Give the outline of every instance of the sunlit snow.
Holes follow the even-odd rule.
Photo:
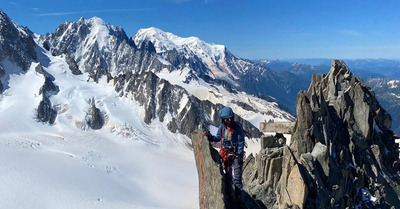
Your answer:
[[[126,98],[120,98],[113,88],[104,81],[97,83],[87,81],[87,75],[73,76],[69,70],[64,57],[53,57],[47,54],[50,58],[49,65],[43,68],[55,78],[54,82],[60,89],[58,94],[49,98],[59,113],[54,126],[37,122],[35,111],[42,97],[38,92],[44,81],[44,77],[34,71],[38,63],[34,63],[26,73],[21,73],[16,67],[15,72],[10,74],[9,87],[1,96],[0,109],[0,159],[0,208],[73,208],[77,209],[98,208],[198,208],[198,180],[193,153],[188,146],[190,139],[184,135],[171,133],[164,124],[154,122],[148,126],[142,121],[143,109],[136,103]],[[95,131],[84,125],[91,98],[96,102],[96,106],[106,113],[106,125],[100,130]]]

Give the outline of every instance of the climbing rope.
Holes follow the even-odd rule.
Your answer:
[[[202,195],[203,209],[205,209],[205,198],[204,191],[203,174],[202,161],[201,152],[201,148],[200,133],[201,133],[199,130],[198,135],[198,143],[199,155],[200,169],[201,185]]]

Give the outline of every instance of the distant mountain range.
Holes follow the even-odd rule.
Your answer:
[[[57,61],[61,71],[69,71],[78,78],[85,77],[87,82],[101,83],[113,86],[120,96],[129,98],[139,103],[145,109],[143,119],[146,124],[150,124],[155,120],[165,123],[170,131],[189,135],[201,125],[205,128],[216,127],[220,124],[217,112],[224,106],[231,106],[237,115],[237,119],[256,136],[260,134],[257,128],[260,122],[272,120],[279,121],[293,121],[294,117],[284,110],[285,105],[277,99],[285,100],[286,95],[275,72],[264,66],[235,56],[228,51],[225,46],[206,43],[195,37],[184,38],[153,28],[139,30],[135,37],[128,37],[122,28],[111,25],[96,17],[88,19],[81,18],[76,22],[64,22],[52,33],[38,35],[12,21],[5,13],[1,12],[1,26],[8,29],[2,31],[0,42],[2,47],[0,63],[2,91],[7,91],[10,77],[14,74],[8,63],[18,66],[24,71],[34,64],[36,71],[46,77],[41,92],[42,98],[37,107],[37,117],[42,121],[57,126],[63,116],[58,107],[65,105],[54,99],[67,87],[60,85],[54,75],[47,70],[55,65],[54,58],[61,58],[66,64]],[[87,126],[97,129],[107,126],[107,120],[99,116],[106,115],[108,111],[95,106],[97,100],[91,99],[90,117],[87,117]]]

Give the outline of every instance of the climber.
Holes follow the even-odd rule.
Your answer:
[[[209,141],[220,142],[220,154],[223,162],[224,171],[231,180],[233,169],[233,182],[235,186],[235,196],[240,202],[243,190],[242,177],[242,170],[244,153],[245,139],[244,131],[241,125],[234,121],[234,115],[233,110],[229,107],[223,107],[220,112],[221,124],[215,136],[214,136],[207,131],[204,131],[204,135],[206,135]]]

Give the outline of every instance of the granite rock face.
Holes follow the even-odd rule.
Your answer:
[[[224,174],[222,165],[221,164],[221,158],[218,151],[214,148],[203,134],[202,130],[198,130],[197,133],[193,133],[191,137],[197,168],[199,180],[199,208],[203,208],[203,202],[205,207],[205,208],[222,209],[238,209],[247,208],[258,209],[265,208],[262,204],[254,200],[248,193],[244,192],[242,195],[242,204],[235,198],[233,182]],[[203,195],[204,197],[204,203],[203,201]]]
[[[262,140],[261,144],[262,148],[256,156],[251,155],[246,158],[243,171],[243,182],[245,190],[253,200],[263,207],[260,208],[272,208],[276,201],[276,190],[279,184],[280,177],[282,173],[282,164],[285,159],[283,156],[285,149],[285,140],[282,134],[278,134],[274,136],[262,136],[261,140]]]
[[[394,142],[398,137],[391,130],[391,117],[379,104],[375,97],[374,92],[359,78],[353,75],[343,61],[333,60],[331,69],[327,75],[314,75],[310,86],[307,92],[299,92],[297,107],[298,115],[289,146],[287,146],[280,135],[272,137],[263,137],[263,145],[261,151],[255,156],[250,155],[245,161],[243,175],[243,183],[249,202],[257,203],[254,208],[355,208],[397,208],[400,204],[399,145]],[[212,180],[217,182],[222,179],[218,178]]]
[[[225,177],[223,174],[223,169],[220,163],[221,159],[218,151],[213,148],[212,147],[207,139],[203,134],[200,129],[196,135],[196,133],[192,134],[191,138],[195,157],[197,163],[197,167],[199,180],[199,208],[203,208],[203,194],[204,196],[204,204],[205,208],[226,209],[228,204],[228,196],[234,194],[228,194],[221,191],[225,191]],[[200,158],[201,160],[201,167],[200,164]]]
[[[399,168],[399,162],[398,144],[394,143],[397,136],[390,130],[392,120],[390,116],[380,105],[376,99],[373,91],[359,78],[353,75],[343,61],[333,60],[331,68],[327,75],[314,75],[310,86],[307,92],[299,92],[298,97],[298,116],[292,137],[290,147],[299,167],[303,170],[303,180],[307,183],[304,187],[309,192],[303,202],[299,205],[286,199],[282,196],[278,202],[301,207],[324,208],[332,207],[345,208],[360,205],[364,208],[387,208],[400,205]],[[288,178],[292,174],[285,174],[280,178]],[[375,197],[375,201],[370,201],[371,197]]]

